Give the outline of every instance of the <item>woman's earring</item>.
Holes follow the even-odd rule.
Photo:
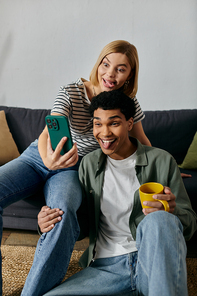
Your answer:
[[[129,80],[126,80],[124,86],[125,91],[127,89],[129,84]]]

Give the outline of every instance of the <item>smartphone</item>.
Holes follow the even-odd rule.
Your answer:
[[[68,119],[64,116],[62,116],[48,115],[47,117],[46,115],[45,121],[48,129],[52,147],[52,148],[54,151],[56,147],[62,138],[65,136],[67,137],[67,140],[63,147],[63,148],[60,153],[62,155],[63,155],[70,150],[73,146],[72,138],[71,136]]]

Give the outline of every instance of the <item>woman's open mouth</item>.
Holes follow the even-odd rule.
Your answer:
[[[109,80],[105,80],[103,77],[103,85],[108,88],[112,88],[115,87],[116,83],[117,82],[113,82]]]

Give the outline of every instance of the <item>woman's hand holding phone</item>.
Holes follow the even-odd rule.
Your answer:
[[[73,144],[69,126],[68,120],[65,116],[61,116],[56,114],[52,114],[45,117],[46,127],[39,138],[39,142],[38,146],[40,154],[45,165],[45,166],[51,170],[55,170],[59,169],[68,168],[73,166],[77,163],[78,159],[78,152],[76,143]]]
[[[47,153],[45,161],[45,165],[51,170],[54,170],[66,168],[74,166],[77,163],[78,159],[78,152],[76,143],[74,143],[72,148],[62,156],[60,153],[61,152],[63,147],[67,140],[67,137],[63,137],[58,144],[55,150],[52,149],[51,142],[49,134],[48,133],[47,142]]]

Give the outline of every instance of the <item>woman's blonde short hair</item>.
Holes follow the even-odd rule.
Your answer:
[[[106,45],[101,52],[96,63],[93,68],[90,74],[89,78],[93,85],[98,85],[98,68],[101,63],[105,57],[106,56],[111,53],[121,53],[126,55],[129,61],[129,63],[131,67],[131,78],[129,79],[129,83],[127,87],[124,88],[124,93],[129,96],[133,98],[136,95],[138,87],[138,82],[139,62],[138,55],[136,47],[128,42],[123,40],[116,40]]]

